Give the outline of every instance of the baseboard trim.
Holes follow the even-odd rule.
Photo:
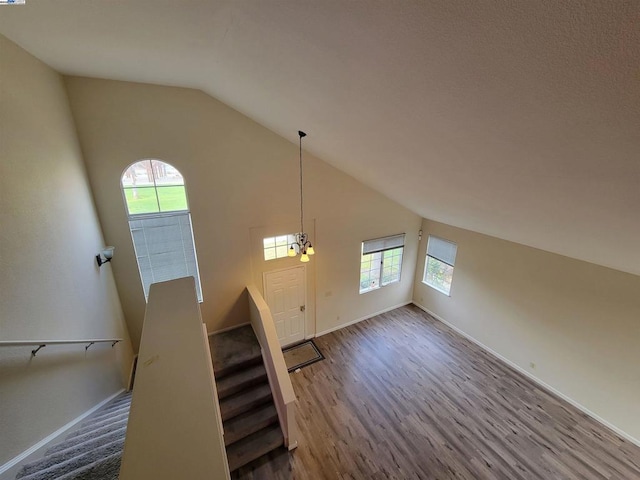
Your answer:
[[[29,456],[52,441],[89,416],[111,401],[123,392],[125,391],[124,387],[114,394],[110,396],[57,430],[15,457],[0,467],[0,475],[21,462]]]
[[[315,336],[318,337],[341,329],[352,325],[376,316],[390,311],[413,303],[411,300],[407,302],[401,303],[390,307],[367,315],[354,320],[329,329],[325,330],[321,332],[317,332]]]
[[[640,447],[640,440],[634,437],[607,421],[584,406],[532,374],[528,371],[479,341],[456,326],[441,317],[424,306],[414,301],[413,304],[440,322],[446,325],[490,354],[508,365],[534,382],[541,387],[566,401],[576,408],[590,417],[613,431],[618,435],[628,441]]]
[[[244,323],[224,328],[208,333],[207,336],[211,336],[217,334],[226,332],[237,329],[238,328],[243,327],[247,325],[250,325],[250,322],[246,322]]]

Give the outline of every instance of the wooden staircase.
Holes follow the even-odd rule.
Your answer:
[[[210,343],[224,432],[225,444],[230,471],[232,472],[275,449],[284,446],[284,438],[282,433],[263,361],[260,347],[251,326],[247,325],[230,331],[210,336]]]

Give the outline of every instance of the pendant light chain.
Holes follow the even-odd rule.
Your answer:
[[[304,208],[303,185],[302,145],[302,138],[306,136],[306,133],[302,131],[298,131],[299,139],[299,161],[300,183],[300,223],[301,225],[300,232],[295,234],[295,241],[290,245],[287,256],[294,257],[301,253],[300,262],[309,262],[309,256],[314,255],[314,249],[308,238],[308,236],[304,231]]]
[[[302,142],[303,132],[299,132],[299,153],[300,175],[300,210],[301,226],[300,233],[304,233],[303,218],[303,176],[302,167],[303,169],[302,162]]]

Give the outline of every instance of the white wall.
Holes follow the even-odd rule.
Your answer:
[[[0,225],[0,340],[69,339],[121,337],[128,338],[110,266],[97,269],[95,255],[104,246],[62,78],[52,70],[0,35]],[[31,347],[0,347],[0,466],[123,387],[122,374],[129,371],[131,348],[128,340],[112,349],[110,345],[94,345],[86,354],[83,345],[47,347],[31,359]]]
[[[424,219],[423,224],[424,235],[420,246],[414,293],[414,300],[464,332],[635,439],[640,439],[640,298],[640,277]],[[429,233],[456,242],[458,247],[450,298],[422,283],[427,240]]]
[[[134,344],[139,341],[145,304],[119,184],[122,171],[131,163],[142,158],[157,158],[173,164],[185,177],[189,198],[203,290],[202,314],[210,332],[248,321],[248,305],[244,288],[252,282],[262,291],[262,272],[300,263],[295,258],[265,262],[261,257],[260,243],[262,236],[296,232],[299,228],[299,194],[298,147],[213,98],[197,90],[74,77],[67,77],[66,83],[100,218],[106,236],[118,249],[118,259],[112,266]],[[306,230],[314,233],[312,240],[317,253],[308,264],[308,331],[324,331],[411,299],[420,217],[309,154],[304,154],[304,166]],[[408,233],[402,282],[365,295],[358,295],[360,244],[365,239],[403,232]],[[291,120],[292,137],[297,139],[297,129],[307,129]],[[312,149],[313,131],[308,130],[304,146]]]

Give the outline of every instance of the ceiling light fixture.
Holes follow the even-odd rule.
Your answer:
[[[315,254],[314,249],[308,238],[308,234],[304,233],[303,214],[303,185],[302,162],[302,138],[306,136],[306,133],[298,130],[299,140],[300,189],[300,219],[301,225],[300,232],[295,234],[295,242],[291,244],[288,253],[288,257],[294,257],[299,253],[301,253],[300,262],[309,262],[309,256]]]

